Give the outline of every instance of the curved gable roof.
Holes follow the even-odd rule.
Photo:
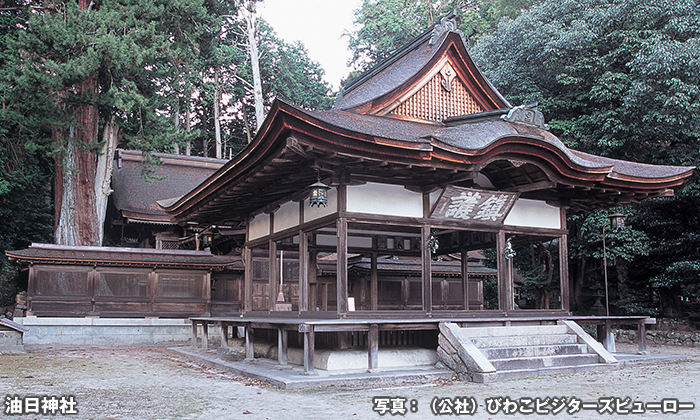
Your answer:
[[[367,114],[386,115],[418,93],[435,78],[441,79],[454,77],[454,81],[446,81],[450,84],[461,84],[465,90],[481,108],[476,113],[511,107],[508,102],[484,76],[469,55],[462,33],[454,28],[454,22],[444,20],[433,29],[425,32],[413,41],[401,49],[386,61],[365,73],[342,90],[337,99],[333,109],[350,111]],[[465,114],[446,110],[436,112],[443,118]],[[443,74],[451,71],[457,74],[447,76]],[[446,95],[452,94],[448,87]]]

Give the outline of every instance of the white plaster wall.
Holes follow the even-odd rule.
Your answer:
[[[541,201],[526,199],[518,199],[503,223],[506,225],[525,227],[534,227],[560,229],[561,227],[560,208],[549,205]]]
[[[274,214],[274,232],[279,232],[299,225],[299,202],[289,202],[282,205]]]
[[[423,217],[422,202],[422,194],[420,193],[409,191],[401,186],[385,184],[371,183],[359,186],[347,186],[347,211],[352,212],[410,217]]]
[[[310,207],[308,197],[304,202],[305,209],[304,210],[304,221],[306,222],[314,220],[333,214],[337,212],[338,200],[338,193],[336,188],[331,188],[333,189],[328,190],[328,205],[325,207]]]
[[[257,216],[250,222],[249,227],[249,236],[248,240],[252,240],[269,235],[270,233],[270,217],[268,213],[264,213]]]

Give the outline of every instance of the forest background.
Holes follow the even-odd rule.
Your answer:
[[[0,217],[5,221],[0,233],[0,306],[10,303],[18,289],[18,271],[4,257],[5,250],[26,248],[31,242],[100,245],[104,207],[109,191],[109,157],[115,147],[156,152],[230,158],[247,146],[262,118],[256,112],[256,88],[250,44],[257,46],[263,110],[278,96],[309,109],[329,109],[336,93],[324,82],[322,65],[310,59],[303,43],[286,43],[255,12],[256,0],[64,0],[3,0],[0,14]],[[357,30],[347,34],[353,71],[344,83],[372,67],[454,9],[476,64],[513,105],[538,103],[554,133],[571,148],[610,157],[657,164],[697,166],[700,159],[700,9],[699,0],[365,0],[355,14]],[[610,308],[612,313],[645,314],[679,317],[700,312],[700,186],[696,175],[673,196],[613,209],[625,213],[628,227],[619,231],[605,230],[607,211],[569,217],[571,294],[578,297],[584,284],[603,283],[602,242],[604,233],[615,284]],[[526,278],[526,289],[537,295],[544,286],[539,275]],[[582,310],[591,303],[576,298],[571,309]],[[156,160],[144,166],[144,177],[149,178]],[[90,202],[88,212],[78,199]]]

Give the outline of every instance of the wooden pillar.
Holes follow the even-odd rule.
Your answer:
[[[207,316],[211,316],[211,269],[205,276],[203,295],[206,299],[205,310]]]
[[[315,336],[314,329],[313,325],[308,325],[304,324],[299,326],[299,332],[302,332],[304,335],[304,374],[309,375],[315,375],[314,363],[315,341]]]
[[[604,323],[597,326],[597,335],[598,341],[600,341],[608,352],[615,353],[615,347],[614,338],[612,335],[611,323],[610,319],[605,319]]]
[[[299,234],[299,304],[298,309],[300,313],[309,310],[309,264],[308,241],[308,234],[300,229]]]
[[[422,233],[421,246],[422,283],[423,310],[427,313],[432,313],[432,288],[431,253],[428,245],[431,231],[430,226],[424,226],[420,229]]]
[[[288,364],[288,331],[282,327],[278,327],[278,361],[279,365],[283,365],[284,366]]]
[[[506,233],[503,231],[499,231],[497,235],[496,248],[497,253],[498,291],[499,310],[506,312],[512,311],[514,308],[513,283],[510,270],[509,269],[509,260],[506,259],[504,253],[506,245]]]
[[[468,271],[468,251],[465,249],[461,249],[461,267],[463,298],[463,306],[464,310],[469,310],[469,295],[468,278],[469,280]]]
[[[308,280],[310,288],[310,297],[309,310],[314,311],[320,307],[319,302],[319,286],[317,280],[317,266],[316,268],[317,250],[310,250],[308,258]]]
[[[243,247],[244,269],[244,282],[243,313],[247,313],[252,311],[253,278],[253,260],[252,256],[253,254],[252,249],[248,247]]]
[[[198,326],[196,321],[192,321],[192,338],[191,336],[192,342],[192,347],[197,347],[197,332]]]
[[[378,355],[379,335],[378,324],[370,324],[368,335],[368,371],[372,372],[374,370],[378,368]]]
[[[276,241],[272,240],[268,240],[269,260],[269,265],[268,269],[269,273],[269,278],[268,287],[269,291],[268,310],[273,313],[276,309],[276,303],[277,299],[279,278],[278,273],[278,269],[277,246]]]
[[[371,298],[370,306],[370,310],[374,311],[378,310],[378,269],[377,258],[378,256],[376,252],[371,252],[371,262],[370,285],[370,300]]]
[[[638,322],[637,336],[638,344],[638,354],[644,355],[648,354],[646,347],[646,329],[645,320],[643,319]]]
[[[226,348],[228,348],[228,335],[229,325],[225,322],[220,322],[221,345],[221,347]]]
[[[569,280],[568,257],[568,235],[565,234],[560,237],[559,246],[560,281],[561,305],[561,309],[568,312],[570,308],[570,285]]]
[[[248,323],[245,327],[245,341],[246,359],[250,360],[254,360],[254,330]]]
[[[208,340],[209,342],[208,335],[208,324],[205,320],[203,323],[202,321],[202,346],[204,349],[208,349]]]
[[[348,296],[348,264],[347,259],[348,255],[347,238],[347,219],[341,217],[336,221],[337,231],[337,312],[339,316],[343,316],[347,314],[348,310],[347,300]]]

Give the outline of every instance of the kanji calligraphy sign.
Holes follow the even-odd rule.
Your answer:
[[[519,193],[471,189],[452,186],[448,186],[444,190],[433,209],[430,218],[478,222],[488,224],[501,225],[511,209],[518,197]]]

